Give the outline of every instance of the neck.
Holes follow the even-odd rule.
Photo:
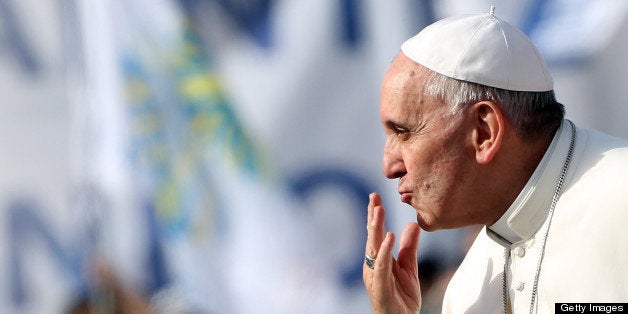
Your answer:
[[[494,199],[489,208],[486,212],[491,214],[486,217],[484,224],[491,225],[495,223],[508,209],[521,192],[527,183],[542,159],[553,139],[553,135],[550,137],[531,142],[520,138],[516,136],[511,137],[509,141],[505,147],[511,148],[505,151],[496,162],[493,177],[498,179],[492,181],[490,188],[495,192],[491,193]]]

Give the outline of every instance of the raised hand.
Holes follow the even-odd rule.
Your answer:
[[[375,313],[418,313],[421,305],[420,285],[418,278],[418,265],[417,258],[418,242],[420,229],[417,223],[409,223],[405,228],[402,234],[397,260],[391,255],[395,242],[394,234],[386,231],[384,224],[385,218],[385,211],[382,205],[381,197],[376,193],[371,193],[369,199],[367,225],[368,237],[366,243],[365,255],[376,259],[372,268],[365,262],[363,269],[363,278],[368,295]]]

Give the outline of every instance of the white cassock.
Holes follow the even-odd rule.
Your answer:
[[[538,281],[538,288],[534,310],[538,313],[554,313],[555,303],[628,302],[628,141],[610,136],[596,131],[577,128],[573,156],[565,178],[562,193],[556,205],[547,236],[547,240]],[[563,121],[544,157],[523,190],[508,210],[494,225],[484,228],[479,234],[448,286],[443,303],[443,313],[501,313],[503,308],[503,284],[504,262],[507,253],[507,288],[509,313],[529,313],[533,288],[550,206],[570,145],[572,131],[568,121]]]

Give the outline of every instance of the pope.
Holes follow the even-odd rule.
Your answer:
[[[417,257],[420,229],[427,231],[478,225],[483,227],[449,284],[443,303],[443,313],[552,313],[556,302],[628,302],[628,229],[624,225],[628,220],[628,141],[579,127],[565,118],[565,107],[556,101],[551,74],[536,46],[519,30],[497,17],[492,8],[490,13],[449,17],[434,23],[403,43],[383,80],[380,110],[380,116],[386,139],[382,163],[385,177],[397,180],[401,201],[413,206],[418,220],[408,224],[400,237],[398,254],[394,258],[395,235],[385,229],[385,212],[380,195],[373,193],[369,198],[363,281],[375,313],[417,313],[422,307]]]

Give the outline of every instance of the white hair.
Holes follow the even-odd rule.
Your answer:
[[[491,101],[500,106],[506,116],[515,127],[518,135],[525,139],[536,140],[548,136],[552,136],[563,120],[565,112],[563,105],[556,101],[554,91],[540,92],[512,91],[450,78],[430,70],[429,71],[424,89],[424,93],[429,97],[434,97],[450,106],[453,114],[460,113],[465,108],[480,101]]]

